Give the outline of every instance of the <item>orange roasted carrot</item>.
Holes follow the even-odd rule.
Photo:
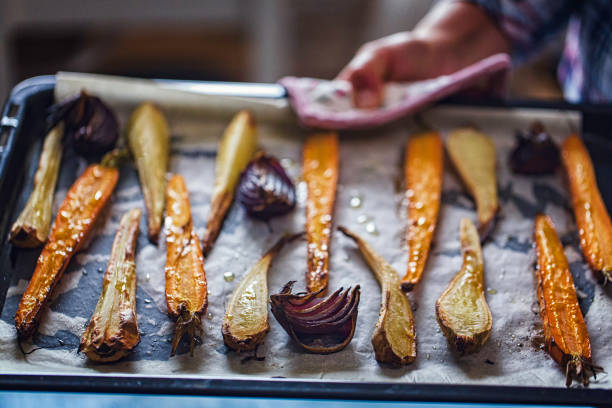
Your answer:
[[[581,247],[587,261],[600,280],[605,282],[612,279],[612,224],[609,215],[601,197],[597,184],[593,167],[589,154],[579,136],[573,134],[564,141],[562,147],[562,159],[568,176],[575,217],[579,232]]]
[[[406,147],[405,164],[406,196],[408,200],[408,222],[407,241],[409,253],[407,271],[401,281],[401,286],[404,291],[411,291],[420,280],[423,273],[436,224],[440,205],[443,170],[443,144],[439,133],[434,131],[427,131],[411,135]]]
[[[316,292],[327,287],[328,282],[329,256],[329,248],[332,219],[338,176],[338,137],[336,132],[325,132],[310,135],[305,142],[303,153],[303,178],[307,185],[308,195],[306,212],[307,258],[306,286],[308,291]]]
[[[42,310],[73,256],[80,248],[92,229],[98,216],[110,198],[118,180],[119,172],[116,167],[102,164],[95,164],[89,166],[70,188],[59,210],[49,238],[39,257],[33,274],[29,284],[21,300],[15,316],[15,323],[18,335],[22,339],[29,338],[36,331]]]
[[[592,364],[590,341],[582,313],[580,309],[569,266],[560,241],[549,217],[544,215],[537,215],[535,223],[534,238],[536,243],[537,263],[536,275],[537,285],[537,291],[547,350],[554,360],[566,370],[566,385],[569,386],[574,378],[588,386],[590,375],[595,373],[598,368]]]
[[[195,342],[195,337],[201,333],[201,316],[207,308],[207,284],[204,266],[204,261],[199,239],[193,228],[193,224],[188,193],[183,177],[175,174],[168,183],[166,195],[166,217],[165,221],[167,252],[167,257],[165,269],[165,291],[168,314],[176,323],[171,355],[174,355],[180,340],[186,333],[190,339],[190,349],[192,356]]]

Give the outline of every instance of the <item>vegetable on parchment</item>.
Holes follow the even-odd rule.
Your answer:
[[[338,165],[339,157],[338,135],[334,132],[326,132],[311,134],[305,142],[303,153],[302,178],[306,182],[308,194],[306,212],[307,256],[306,286],[308,291],[323,293],[327,287],[329,278],[329,250],[333,213],[339,170]]]
[[[369,266],[374,273],[381,287],[381,303],[379,315],[371,341],[374,348],[376,360],[381,363],[385,363],[393,365],[406,365],[412,363],[416,357],[416,341],[414,323],[410,302],[406,294],[401,291],[398,273],[366,242],[356,234],[345,227],[337,227],[341,232],[355,241]]]
[[[34,179],[34,186],[25,206],[10,230],[10,239],[13,245],[24,248],[31,248],[40,246],[46,241],[51,227],[53,199],[60,166],[63,148],[62,144],[63,130],[63,124],[59,123],[47,135],[44,142],[38,166]]]
[[[194,230],[188,193],[183,177],[179,175],[173,175],[167,184],[167,206],[165,224],[167,255],[165,270],[165,291],[168,314],[176,322],[171,355],[174,355],[181,339],[186,333],[190,340],[190,351],[193,356],[195,337],[201,335],[201,317],[207,307],[207,282],[204,267],[204,261],[199,239]]]
[[[137,107],[131,115],[127,129],[127,140],[138,170],[142,192],[147,212],[148,236],[149,240],[156,244],[159,239],[165,202],[166,175],[169,158],[169,130],[167,122],[162,112],[151,103],[145,102]]]
[[[576,223],[579,231],[581,248],[587,261],[599,280],[605,283],[612,280],[612,226],[610,218],[598,188],[594,169],[588,152],[579,136],[574,134],[568,137],[562,144],[562,158],[568,177]]]
[[[119,126],[114,112],[99,98],[88,94],[82,90],[79,96],[60,102],[52,107],[48,120],[49,126],[54,126],[62,120],[65,126],[65,141],[79,153],[83,155],[95,155],[105,153],[114,148],[119,136]]]
[[[443,144],[439,133],[434,131],[427,131],[411,135],[406,147],[405,164],[406,197],[408,201],[408,228],[407,232],[408,256],[408,266],[405,274],[401,281],[401,286],[404,291],[411,291],[421,279],[426,263],[437,221],[440,206],[443,170]]]
[[[436,302],[436,317],[443,332],[450,344],[461,354],[476,352],[482,347],[489,337],[492,327],[492,316],[485,297],[484,288],[484,263],[478,235],[473,223],[468,218],[462,218],[460,225],[460,237],[462,249],[463,261],[461,269],[451,281],[449,285]]]
[[[89,359],[98,362],[111,362],[119,360],[128,354],[140,341],[137,318],[136,305],[136,275],[135,254],[141,214],[141,209],[133,209],[122,216],[118,230],[115,236],[108,265],[104,277],[102,291],[90,321],[82,336],[79,348]]]
[[[354,334],[356,324],[360,294],[360,288],[357,284],[353,289],[349,288],[344,291],[342,287],[328,297],[323,299],[317,297],[325,288],[321,288],[319,292],[304,292],[292,294],[292,288],[295,281],[290,281],[283,288],[281,293],[270,296],[272,313],[288,334],[305,350],[318,354],[327,354],[339,351],[348,345]]]
[[[237,192],[237,199],[251,216],[266,221],[273,217],[283,215],[290,211],[295,207],[296,195],[293,183],[279,162],[275,157],[259,152],[249,164],[241,177]]]
[[[203,240],[203,250],[204,256],[208,256],[219,233],[226,215],[233,201],[235,190],[241,174],[253,157],[257,146],[257,124],[251,112],[244,110],[234,116],[224,133],[219,146],[216,162],[215,184],[214,184],[209,215]]]
[[[454,166],[457,170],[467,189],[474,199],[477,207],[478,230],[481,241],[485,240],[491,232],[495,224],[496,215],[499,209],[497,189],[496,170],[496,157],[495,148],[490,138],[485,134],[473,128],[463,128],[452,131],[446,142],[448,152]]]
[[[536,273],[537,291],[547,350],[554,360],[566,371],[566,386],[570,386],[574,378],[584,385],[588,385],[590,374],[595,375],[601,368],[593,365],[592,361],[590,341],[582,313],[580,309],[570,269],[561,243],[557,235],[552,222],[548,216],[538,215],[535,220],[534,239],[536,244],[537,264]]]
[[[549,174],[554,172],[560,163],[560,156],[558,147],[544,126],[541,122],[536,121],[532,124],[527,132],[519,131],[516,132],[516,144],[511,153],[509,159],[509,163],[512,170],[515,174],[534,175]]]
[[[120,174],[114,162],[116,158],[115,152],[111,151],[106,155],[101,164],[90,165],[74,183],[69,190],[59,210],[49,238],[40,255],[30,282],[21,300],[15,316],[15,324],[19,338],[24,339],[31,337],[37,329],[42,310],[47,303],[55,287],[69,263],[73,255],[77,253],[91,232],[100,213],[109,201]]]
[[[268,315],[268,297],[267,274],[273,260],[285,244],[303,235],[303,233],[292,235],[285,235],[264,255],[246,275],[234,291],[227,306],[222,327],[222,334],[226,345],[232,349],[240,352],[253,350],[263,342],[265,336],[269,330]]]

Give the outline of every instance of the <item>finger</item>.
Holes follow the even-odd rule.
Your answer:
[[[383,85],[387,69],[387,60],[386,51],[380,48],[374,49],[368,49],[366,48],[358,53],[348,65],[341,72],[337,78],[350,82],[353,88],[354,104],[360,108],[372,108],[380,106],[383,96]]]

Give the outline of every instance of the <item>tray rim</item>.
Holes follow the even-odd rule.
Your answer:
[[[86,375],[44,374],[8,374],[0,374],[0,390],[15,390],[152,394],[219,395],[283,398],[318,398],[356,400],[420,401],[435,402],[530,403],[576,405],[592,404],[598,406],[612,406],[612,390],[604,389],[503,386],[472,384],[468,385],[423,383],[370,382],[356,384],[356,382],[284,379],[244,379],[181,377],[164,376],[160,377],[109,374]],[[4,151],[0,152],[0,181],[5,178],[6,162],[19,132],[27,100],[37,93],[54,90],[56,75],[42,75],[23,80],[13,88],[3,107],[1,118],[14,118]],[[584,124],[591,115],[612,117],[612,104],[597,105],[593,104],[575,104],[563,101],[503,100],[482,99],[478,100],[468,100],[457,98],[449,98],[439,104],[502,108],[562,109],[582,112]],[[239,83],[169,80],[160,79],[158,82],[183,84],[196,83],[201,85],[212,84],[217,89],[221,86],[248,88]],[[287,97],[284,88],[277,84],[257,84],[270,87],[269,93],[262,97]],[[17,104],[17,114],[9,117],[9,108]],[[258,97],[254,92],[248,92],[240,96]]]

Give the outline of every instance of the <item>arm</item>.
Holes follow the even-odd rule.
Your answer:
[[[412,32],[402,32],[365,44],[337,77],[351,82],[355,91],[355,103],[358,107],[367,108],[378,106],[381,101],[384,81],[402,81],[423,79],[450,73],[490,55],[500,52],[510,52],[510,43],[491,17],[480,7],[470,3],[461,1],[444,1],[437,4],[423,19]]]

